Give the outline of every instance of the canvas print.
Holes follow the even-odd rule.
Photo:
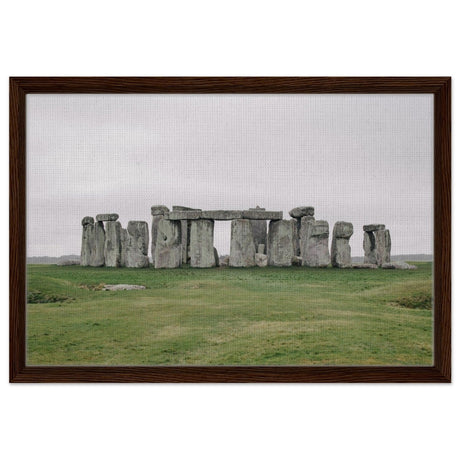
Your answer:
[[[433,362],[433,94],[28,94],[26,100],[27,250],[26,364],[33,366],[198,366],[431,366]]]

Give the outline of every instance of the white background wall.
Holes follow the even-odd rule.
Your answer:
[[[4,458],[33,459],[221,458],[406,459],[459,458],[458,423],[460,408],[455,335],[453,385],[372,385],[368,384],[290,385],[86,385],[8,385],[7,215],[8,75],[228,75],[344,76],[387,75],[458,75],[458,15],[455,1],[413,1],[389,0],[385,2],[353,1],[210,1],[94,1],[64,2],[44,0],[38,2],[17,0],[2,3],[0,14],[1,54],[1,128],[3,152],[0,173],[2,188],[2,281],[0,411],[0,451]],[[455,312],[459,297],[455,275],[453,285],[454,333],[458,331],[458,316]],[[454,142],[454,196],[459,177]],[[453,209],[453,229],[458,228],[459,214],[456,202]],[[458,99],[454,80],[454,117]],[[459,256],[454,239],[454,267]]]

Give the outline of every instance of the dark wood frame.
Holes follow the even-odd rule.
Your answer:
[[[450,382],[451,378],[451,107],[451,77],[205,77],[10,77],[10,382]],[[74,366],[25,366],[26,260],[26,157],[25,144],[26,122],[26,95],[31,93],[268,93],[430,93],[434,95],[434,205],[435,225],[434,262],[434,365],[428,367],[346,366],[176,366],[132,367]]]

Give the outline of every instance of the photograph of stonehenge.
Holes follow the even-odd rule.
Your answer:
[[[287,267],[294,265],[323,268],[330,265],[337,268],[394,268],[413,269],[417,268],[406,263],[390,263],[391,245],[390,231],[382,224],[364,225],[364,263],[352,263],[349,240],[354,231],[352,223],[341,221],[334,223],[331,247],[329,251],[329,223],[324,220],[315,220],[313,206],[295,207],[289,213],[291,220],[283,219],[283,211],[269,211],[258,207],[243,211],[229,210],[219,210],[207,211],[174,205],[171,212],[165,205],[151,206],[152,219],[150,233],[147,221],[129,221],[126,229],[122,228],[116,213],[96,215],[96,220],[88,216],[82,219],[82,240],[80,264],[84,266],[144,268],[149,267],[149,240],[152,265],[155,269],[168,268],[177,268],[187,264],[195,268],[207,268],[223,266],[236,267],[270,266]],[[214,221],[231,221],[231,236],[230,255],[220,259],[214,244]]]
[[[433,100],[424,94],[33,94],[27,96],[27,364],[35,365],[185,366],[190,365],[306,365],[431,365],[433,357],[433,206]]]

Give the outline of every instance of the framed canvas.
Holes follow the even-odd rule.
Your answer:
[[[451,197],[451,78],[445,77],[11,77],[10,86],[10,382],[451,382]]]

